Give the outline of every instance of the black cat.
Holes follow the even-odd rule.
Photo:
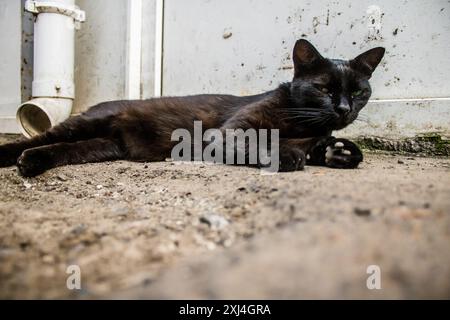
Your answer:
[[[360,110],[366,105],[372,92],[368,81],[384,54],[384,48],[374,48],[348,61],[325,59],[308,41],[301,39],[296,42],[293,52],[294,76],[292,82],[280,85],[277,89],[259,95],[240,97],[229,95],[201,95],[182,97],[169,97],[135,101],[115,101],[98,104],[79,116],[73,117],[41,134],[28,140],[8,144],[0,146],[0,168],[17,164],[20,174],[27,177],[36,176],[51,168],[64,165],[124,159],[134,161],[160,161],[170,156],[172,147],[178,142],[171,141],[171,133],[178,128],[185,128],[192,131],[194,120],[202,120],[203,130],[211,128],[230,129],[279,129],[280,171],[290,171],[302,169],[305,163],[313,165],[323,165],[336,168],[356,168],[363,158],[361,152],[355,144],[345,139],[337,139],[331,136],[332,131],[344,128],[356,119]]]

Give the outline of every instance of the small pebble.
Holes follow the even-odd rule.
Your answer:
[[[232,36],[232,32],[226,32],[223,34],[223,38],[226,39],[230,38]]]
[[[117,173],[122,174],[126,172],[126,171],[130,169],[130,167],[121,167],[117,169]]]
[[[44,255],[42,258],[43,262],[48,263],[54,263],[55,260],[53,256],[49,255]]]
[[[220,230],[224,228],[229,225],[229,224],[228,220],[221,216],[216,214],[208,214],[201,217],[200,218],[200,222],[204,223],[208,225],[214,230]]]
[[[355,209],[354,207],[354,213],[358,216],[369,216],[371,214],[371,210],[369,209],[364,209],[356,207]]]
[[[80,224],[76,226],[75,226],[70,232],[75,235],[79,235],[83,233],[87,230],[87,228],[85,224]]]
[[[23,183],[23,184],[26,189],[30,189],[32,186],[32,184],[26,181]]]
[[[65,175],[61,174],[59,174],[58,176],[57,174],[57,179],[61,181],[67,181],[68,179]]]

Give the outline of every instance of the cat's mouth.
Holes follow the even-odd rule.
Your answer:
[[[335,130],[339,130],[344,128],[352,123],[355,119],[355,117],[350,113],[344,114],[340,114],[336,113],[336,116],[334,124]]]

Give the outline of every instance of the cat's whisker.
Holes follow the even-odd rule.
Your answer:
[[[307,119],[300,119],[297,123],[301,125],[302,124],[310,126],[321,126],[326,124],[331,118],[331,116],[330,115],[323,117],[319,117]]]
[[[295,119],[299,120],[296,122],[300,122],[304,123],[314,121],[316,121],[321,118],[320,116],[310,117],[312,116],[308,116],[296,115],[298,116],[294,116],[283,118],[285,120],[289,119],[293,120]]]
[[[366,119],[361,119],[357,118],[353,121],[357,121],[362,122],[368,124],[372,123],[370,121]]]
[[[357,119],[368,120],[369,119],[368,116],[364,115],[358,115]]]

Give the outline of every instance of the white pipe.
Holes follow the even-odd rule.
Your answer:
[[[16,118],[19,123],[20,128],[23,134],[28,138],[39,134],[45,131],[51,127],[67,119],[71,113],[73,101],[72,99],[58,98],[35,98],[24,103],[20,106],[16,116]]]
[[[141,99],[141,71],[142,61],[141,57],[142,53],[142,0],[128,0],[128,17],[127,40],[127,59],[126,82],[126,95],[128,99]]]
[[[80,22],[84,21],[84,12],[75,7],[75,0],[59,0],[50,2],[27,1],[25,5],[26,10],[37,14],[34,25],[34,62],[32,90],[33,99],[22,104],[18,109],[16,118],[24,135],[28,137],[38,134],[68,118],[71,112],[75,92],[74,85],[74,55],[75,29]]]
[[[159,98],[162,94],[163,68],[163,42],[164,20],[164,0],[156,0],[155,39],[155,50],[154,83],[154,96]]]

